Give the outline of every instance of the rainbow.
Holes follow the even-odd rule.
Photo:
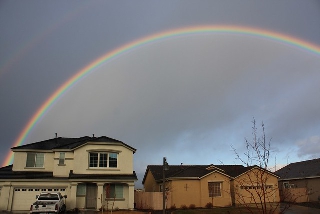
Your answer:
[[[262,38],[288,45],[303,50],[310,52],[317,55],[320,55],[320,46],[308,42],[298,38],[283,34],[263,29],[239,26],[231,26],[223,25],[213,26],[210,25],[206,26],[198,26],[181,28],[162,32],[144,37],[119,47],[103,55],[90,63],[79,71],[73,76],[61,85],[40,107],[31,118],[25,126],[15,141],[12,146],[14,147],[22,145],[24,141],[38,121],[44,115],[57,99],[61,96],[72,86],[82,79],[91,72],[104,63],[108,62],[117,57],[141,46],[175,37],[184,36],[204,34],[232,34],[248,36]],[[5,166],[12,164],[13,160],[13,154],[10,150],[7,155],[2,165]]]

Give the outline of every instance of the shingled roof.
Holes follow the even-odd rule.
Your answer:
[[[285,180],[298,179],[314,177],[320,177],[320,158],[316,159],[315,159],[298,162],[292,163],[276,171],[275,174],[279,176],[281,180]]]
[[[71,170],[68,177],[55,177],[53,176],[53,172],[49,172],[29,171],[12,171],[12,165],[9,165],[4,167],[0,168],[0,179],[10,180],[15,179],[26,179],[30,180],[35,179],[74,179],[72,180],[81,179],[113,179],[132,180],[137,180],[137,176],[134,170],[132,174],[76,174]]]
[[[170,179],[179,178],[201,178],[215,171],[217,171],[221,173],[231,177],[235,177],[250,169],[247,167],[245,167],[241,165],[170,165],[169,170],[165,171],[165,177]],[[142,184],[144,184],[148,171],[150,171],[157,182],[161,182],[163,175],[163,166],[161,165],[148,165],[143,179]]]
[[[72,138],[58,137],[42,141],[24,145],[11,148],[11,149],[16,151],[21,150],[48,150],[61,149],[72,150],[76,148],[89,142],[110,142],[119,144],[124,146],[130,149],[135,152],[137,150],[136,149],[126,144],[121,141],[104,136],[99,137],[95,137],[83,136],[85,137],[76,138]]]

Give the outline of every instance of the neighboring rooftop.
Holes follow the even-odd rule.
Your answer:
[[[165,177],[168,178],[200,178],[215,171],[218,171],[231,177],[235,177],[239,175],[252,168],[253,167],[245,167],[241,165],[169,165],[169,170],[165,171]],[[144,183],[148,171],[150,171],[154,177],[156,181],[161,181],[163,176],[163,166],[161,165],[148,165],[142,183]]]
[[[316,159],[315,159],[298,162],[292,163],[276,171],[275,174],[279,176],[281,181],[281,179],[297,179],[315,177],[320,177],[320,158]]]
[[[95,137],[83,136],[85,137],[76,138],[72,138],[58,137],[42,141],[24,145],[19,146],[11,148],[13,150],[43,150],[64,149],[71,150],[89,142],[108,142],[120,144],[130,149],[135,152],[137,150],[136,149],[118,140],[114,139],[104,136],[99,137]]]

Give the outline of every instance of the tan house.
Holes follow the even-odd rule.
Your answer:
[[[292,163],[286,166],[275,172],[280,178],[279,181],[279,186],[281,189],[281,193],[282,199],[286,201],[303,202],[316,202],[320,201],[320,158],[315,159],[298,162]]]
[[[168,171],[165,171],[167,194],[171,197],[168,197],[167,208],[173,206],[177,207],[194,205],[197,207],[205,207],[208,203],[212,203],[212,205],[221,207],[230,206],[234,204],[251,203],[256,203],[251,200],[251,196],[247,197],[248,192],[255,187],[259,188],[259,183],[252,181],[256,179],[252,175],[258,171],[265,171],[258,167],[245,167],[241,165],[170,165]],[[144,186],[144,192],[162,192],[163,171],[162,165],[149,165],[146,170],[142,183]],[[275,190],[274,197],[270,197],[270,201],[279,201],[278,182],[278,177],[268,171],[266,174],[268,184],[268,188]],[[247,178],[251,178],[251,183],[246,179]],[[240,200],[239,197],[245,198],[245,200]],[[137,205],[142,202],[136,201]]]
[[[234,204],[258,204],[266,202],[267,203],[275,203],[280,202],[280,198],[278,184],[278,176],[271,172],[257,166],[251,166],[249,167],[245,167],[245,171],[238,175],[234,176],[231,182],[232,196]]]
[[[30,206],[35,200],[37,195],[41,192],[59,191],[63,195],[67,195],[66,204],[68,210],[76,208],[97,209],[107,205],[108,202],[115,201],[114,207],[122,209],[132,209],[134,206],[134,182],[138,179],[133,169],[133,155],[136,150],[130,146],[120,141],[105,136],[99,137],[90,137],[86,136],[79,138],[66,138],[58,137],[43,141],[11,148],[14,153],[14,164],[0,168],[0,210],[5,211],[14,211],[29,210]]]

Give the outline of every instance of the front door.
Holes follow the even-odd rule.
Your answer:
[[[86,198],[86,208],[89,209],[96,209],[97,201],[97,185],[92,183],[88,183],[87,185]]]

